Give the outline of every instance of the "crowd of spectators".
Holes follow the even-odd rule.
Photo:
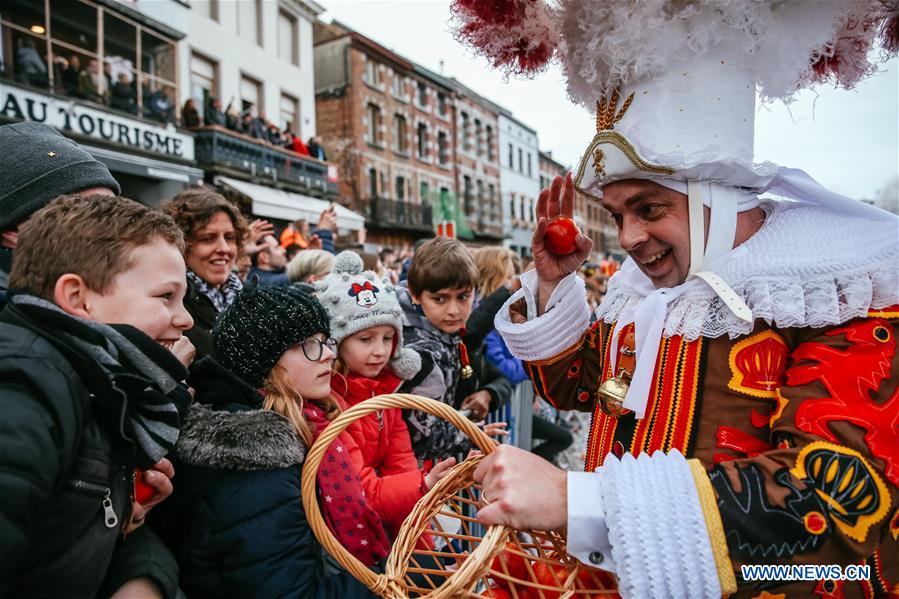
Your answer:
[[[291,131],[290,124],[282,128],[268,119],[265,111],[256,111],[254,107],[249,106],[240,111],[231,103],[223,109],[221,100],[213,96],[208,96],[201,113],[193,99],[188,99],[182,109],[182,125],[188,128],[204,126],[218,126],[253,138],[283,149],[322,160],[328,160],[319,136],[310,137],[306,143]]]
[[[75,52],[68,55],[57,54],[52,64],[53,74],[53,93],[105,105],[116,110],[163,123],[176,123],[176,107],[173,97],[173,89],[148,77],[144,78],[138,91],[137,81],[133,71],[129,69],[115,69],[111,61],[102,62],[93,58],[85,58]],[[29,86],[47,88],[50,83],[49,71],[43,55],[36,49],[34,41],[29,38],[19,40],[14,59],[14,78],[18,82]]]
[[[67,55],[57,55],[53,64],[53,91],[61,95],[105,105],[115,110],[166,124],[178,124],[189,129],[205,126],[219,126],[274,146],[324,161],[328,158],[319,136],[313,136],[305,141],[293,132],[291,123],[281,127],[267,118],[266,113],[250,106],[239,109],[232,103],[223,108],[221,100],[210,95],[201,108],[194,99],[187,99],[182,107],[179,121],[174,98],[174,89],[147,77],[142,80],[139,90],[133,71],[115,69],[110,61],[101,63],[98,59],[83,59],[78,53]],[[18,41],[14,63],[14,79],[24,85],[47,88],[50,81],[46,59],[37,49],[33,40],[25,38]]]
[[[461,411],[498,440],[508,435],[505,422],[486,419],[516,399],[515,386],[528,385],[492,327],[498,309],[520,285],[521,262],[509,251],[494,246],[471,250],[457,240],[437,236],[404,248],[334,254],[335,207],[324,209],[314,227],[300,220],[279,231],[265,219],[249,222],[236,205],[211,188],[191,188],[163,203],[161,212],[125,198],[107,168],[52,128],[35,122],[0,127],[0,152],[14,165],[0,185],[0,370],[6,373],[0,386],[7,407],[0,428],[0,481],[5,489],[0,530],[9,553],[0,571],[0,591],[11,596],[232,596],[373,597],[349,573],[326,561],[304,513],[300,479],[308,446],[341,411],[375,395],[399,391],[430,397]],[[400,526],[418,500],[472,449],[470,440],[448,422],[425,413],[393,409],[373,414],[337,438],[316,478],[320,488],[342,490],[318,497],[329,530],[364,564],[380,569]],[[560,462],[573,437],[562,417],[535,415],[535,453]],[[51,180],[29,156],[54,151],[59,175]]]

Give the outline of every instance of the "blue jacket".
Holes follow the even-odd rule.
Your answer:
[[[291,284],[285,271],[265,271],[254,266],[250,268],[247,277],[247,281],[251,281],[254,275],[258,277],[259,285],[285,287]]]
[[[258,407],[259,397],[254,390],[208,358],[194,365],[191,382],[197,390],[198,402],[193,405],[175,450],[174,494],[154,511],[152,523],[170,546],[181,567],[181,587],[190,599],[219,597],[262,598],[353,598],[372,597],[366,588],[329,559],[308,525],[301,497],[301,475],[306,449],[285,417]]]
[[[514,386],[529,379],[524,367],[522,361],[512,355],[499,333],[495,329],[486,336],[484,343],[484,350],[486,358],[497,367]]]

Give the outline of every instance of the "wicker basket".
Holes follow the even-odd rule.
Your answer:
[[[495,442],[463,415],[442,403],[413,395],[391,394],[364,401],[340,415],[323,431],[308,453],[302,477],[302,495],[307,517],[313,532],[328,552],[349,572],[380,597],[402,599],[414,597],[433,599],[488,596],[518,599],[560,599],[617,596],[612,578],[605,572],[584,566],[565,553],[565,539],[555,532],[519,531],[503,526],[490,526],[484,533],[476,518],[478,506],[483,506],[479,487],[473,482],[472,476],[483,455],[474,456],[458,464],[418,502],[404,522],[388,557],[384,575],[371,571],[339,544],[324,522],[318,503],[316,491],[316,474],[328,445],[354,421],[379,410],[394,408],[421,410],[445,419],[461,429],[485,455],[496,447]],[[481,595],[491,588],[491,594]]]

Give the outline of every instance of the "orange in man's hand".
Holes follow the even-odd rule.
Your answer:
[[[546,227],[544,240],[544,244],[548,251],[559,256],[571,254],[576,251],[576,238],[581,232],[573,220],[567,217],[561,216],[550,221]]]

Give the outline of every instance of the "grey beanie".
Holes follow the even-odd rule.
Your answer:
[[[331,335],[340,343],[347,337],[371,327],[385,325],[393,326],[397,333],[394,353],[389,364],[394,373],[399,377],[406,380],[413,378],[421,368],[421,357],[417,352],[403,347],[403,313],[393,285],[380,281],[372,271],[363,271],[364,266],[361,257],[353,251],[344,251],[338,255],[330,274],[322,280],[315,283],[315,290],[322,304],[329,313],[331,320]]]
[[[0,155],[3,161],[3,175],[0,179],[0,231],[12,229],[60,195],[70,194],[94,187],[108,187],[118,196],[121,192],[120,187],[105,165],[97,160],[75,142],[65,137],[52,127],[37,122],[23,122],[0,127]]]

